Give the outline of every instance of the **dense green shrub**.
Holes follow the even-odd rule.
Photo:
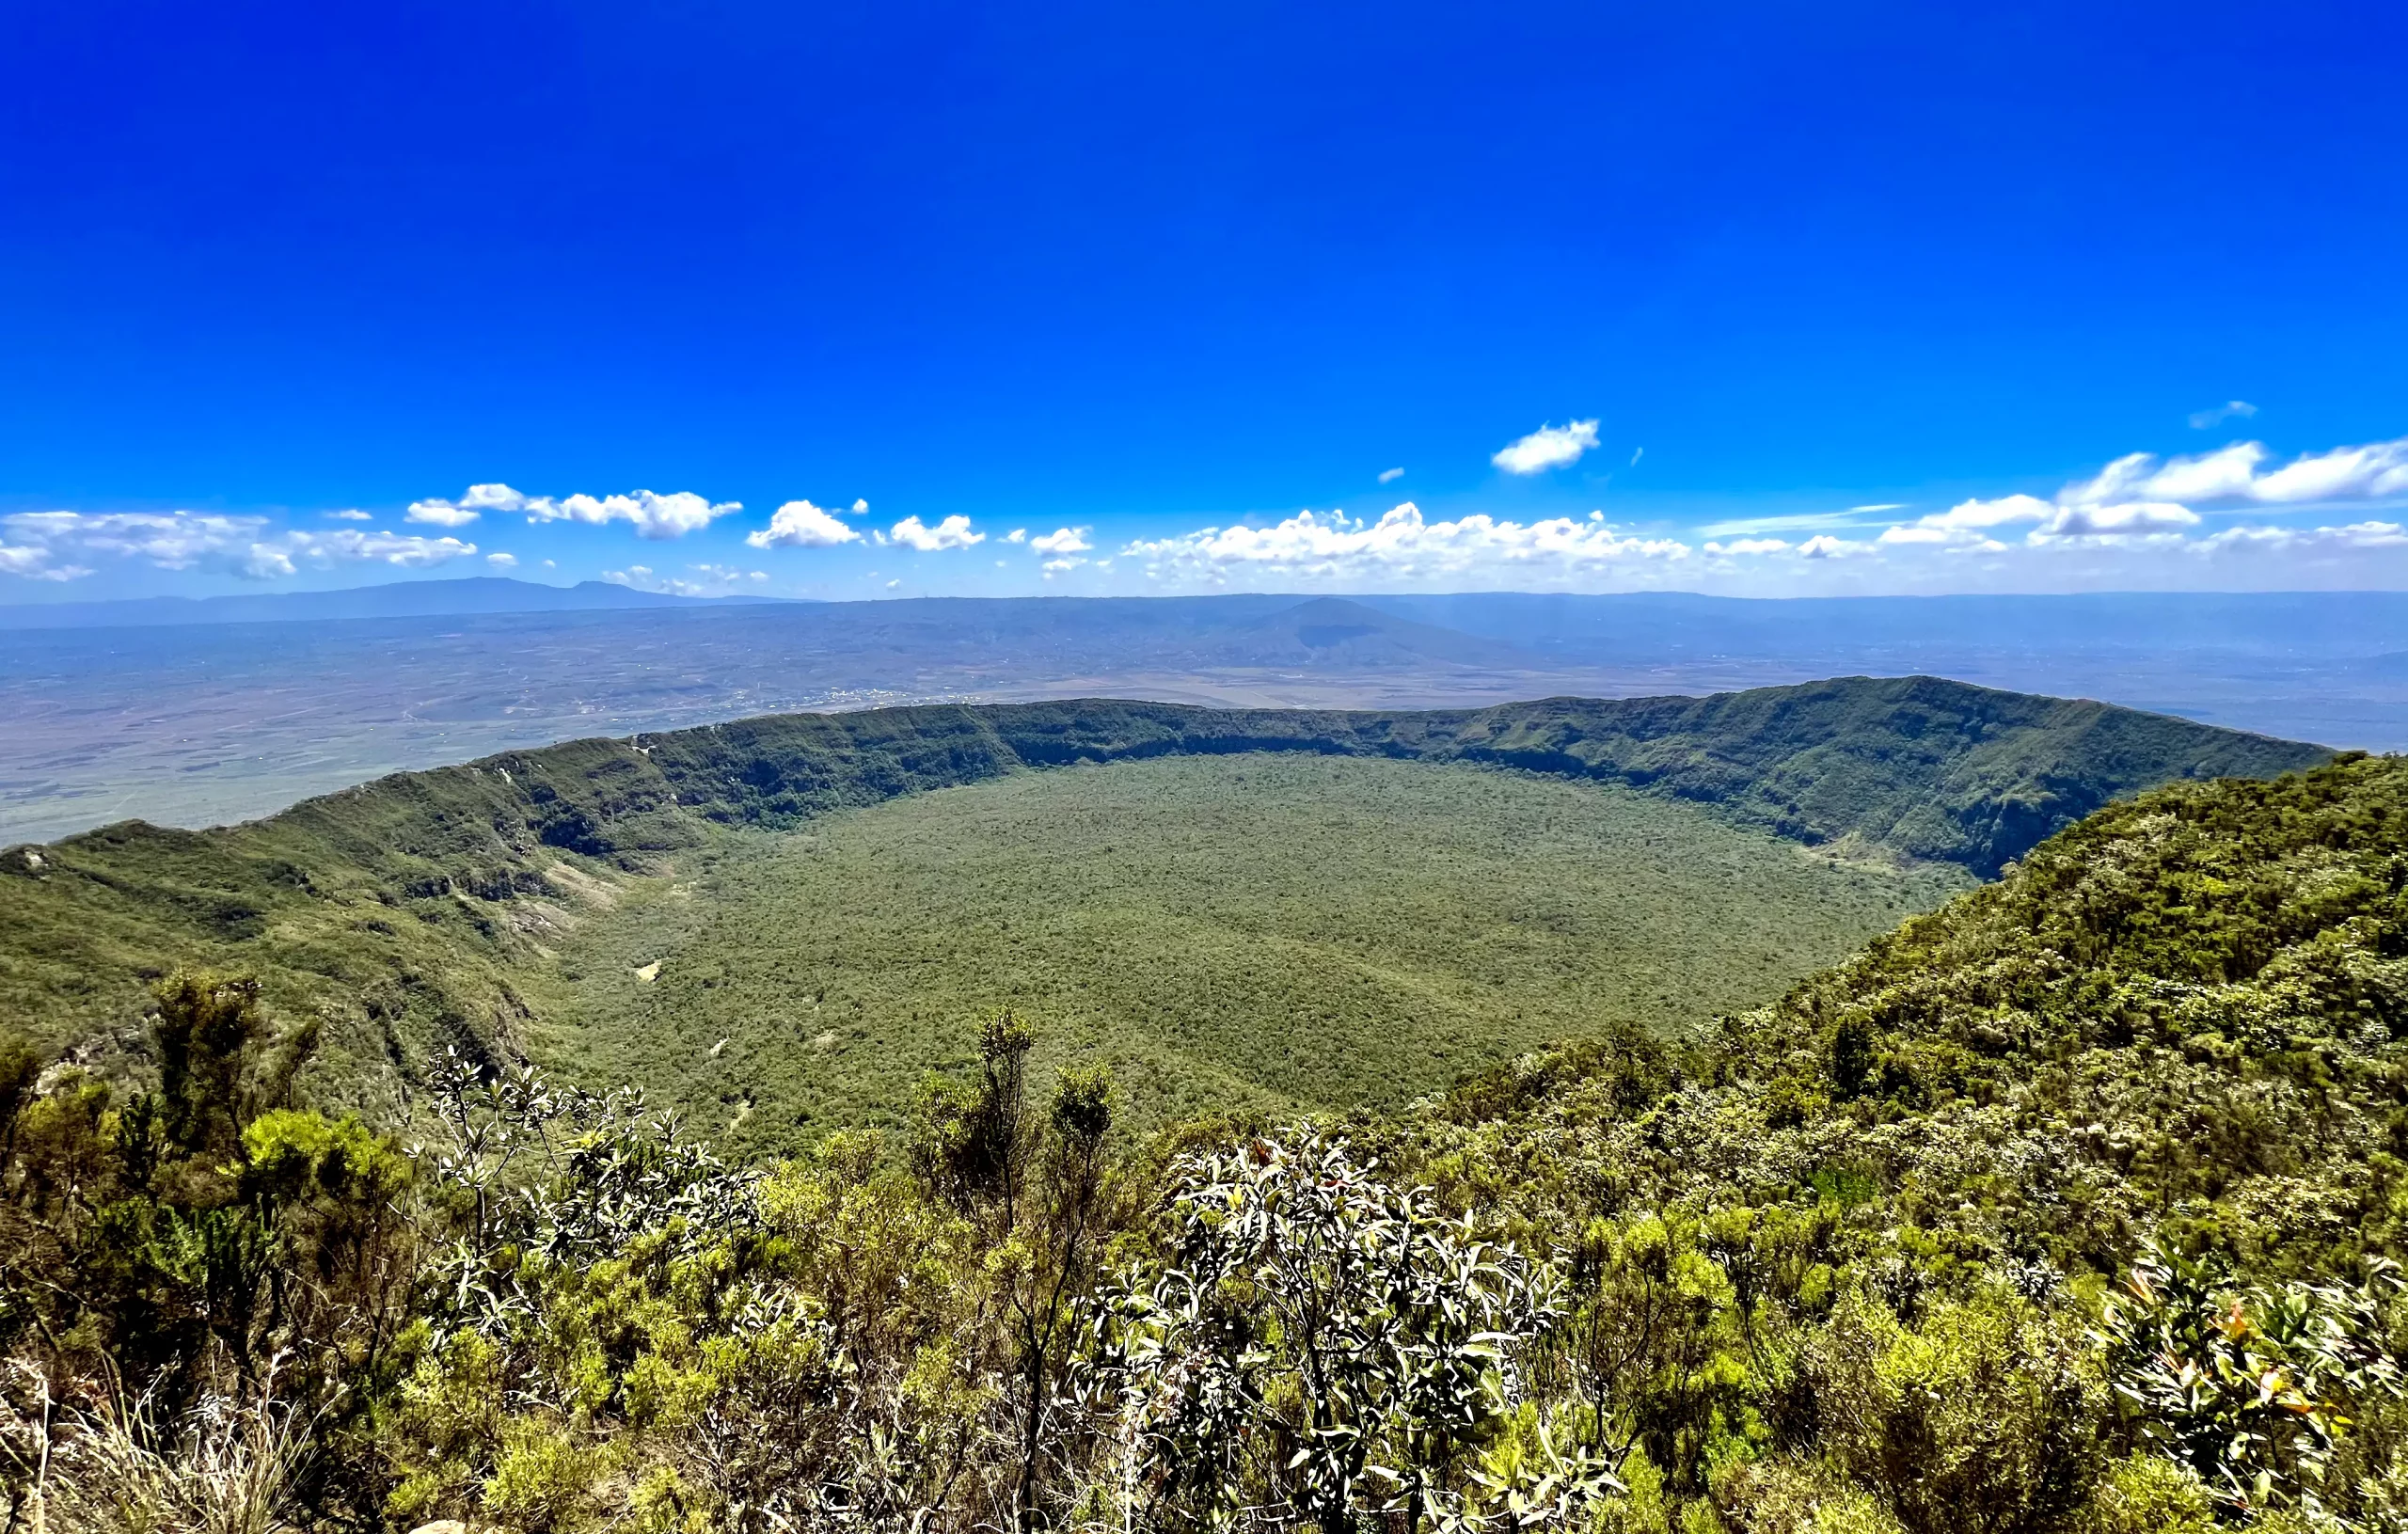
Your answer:
[[[310,1033],[276,1026],[244,983],[179,975],[158,988],[148,1080],[129,1090],[70,1062],[3,1056],[0,1443],[17,1526],[378,1528],[448,1516],[515,1534],[721,1529],[1497,1531],[1560,1526],[1613,1534],[2129,1534],[2141,1530],[2338,1534],[2408,1528],[2408,1305],[2396,1279],[2408,1192],[2408,762],[2358,758],[2280,782],[2181,785],[2101,813],[2036,849],[2010,874],[1685,1048],[1622,1032],[1490,1069],[1408,1112],[1272,1130],[1217,1121],[1134,1143],[1101,1073],[1035,1073],[1030,1031],[998,1017],[965,1071],[928,1083],[903,1143],[848,1133],[775,1166],[734,1166],[633,1093],[581,1093],[519,1065],[451,1056],[406,1145],[293,1099]]]

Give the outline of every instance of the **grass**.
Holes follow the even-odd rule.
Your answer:
[[[735,833],[680,861],[683,878],[649,882],[568,939],[528,1038],[537,1053],[594,1082],[650,1082],[745,1153],[789,1147],[838,1125],[895,1122],[923,1070],[966,1063],[968,1033],[979,1014],[1010,1004],[1038,1026],[1051,1060],[1102,1058],[1115,1066],[1135,1118],[1151,1123],[1228,1108],[1394,1104],[1495,1060],[1620,1020],[1665,1031],[1769,1000],[1797,979],[1972,882],[1961,870],[1847,863],[1626,787],[1464,765],[1260,753],[1083,766],[928,793],[825,817],[792,834]]]

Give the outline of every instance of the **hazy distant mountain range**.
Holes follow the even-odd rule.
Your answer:
[[[569,589],[490,578],[409,582],[350,592],[1,609],[0,841],[52,836],[132,814],[188,826],[248,816],[377,774],[578,736],[627,735],[769,713],[937,701],[994,702],[1103,695],[1238,707],[1415,708],[1565,695],[1701,694],[1849,675],[1936,674],[2019,691],[2088,698],[2293,739],[2378,750],[2408,749],[2408,593],[2147,594],[1748,600],[1671,593],[1311,597],[1285,594],[1107,598],[934,598],[829,603],[685,599],[594,582]]]
[[[1368,652],[1454,656],[1482,665],[1543,657],[1595,664],[1678,655],[1720,656],[1962,644],[2035,650],[2240,648],[2305,655],[2408,655],[2408,592],[2205,593],[1745,599],[1674,593],[1593,594],[1504,593],[1319,597],[1275,594],[1160,598],[927,598],[809,604],[875,631],[935,620],[945,627],[1014,629],[1031,625],[1042,631],[1228,633],[1230,641],[1211,647],[1228,657],[1278,651],[1293,661],[1357,656],[1346,645],[1369,639]],[[0,630],[27,630],[794,605],[782,599],[742,594],[705,598],[648,592],[597,580],[566,587],[492,577],[407,581],[338,591],[0,605]],[[1417,626],[1415,634],[1365,617],[1366,608]],[[1465,636],[1511,646],[1518,653],[1461,642]]]

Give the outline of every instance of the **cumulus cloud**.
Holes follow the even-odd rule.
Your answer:
[[[482,514],[479,510],[440,499],[413,501],[404,512],[405,521],[449,528],[457,528],[476,522]]]
[[[2235,549],[2324,552],[2408,548],[2408,527],[2393,522],[2370,520],[2338,527],[2289,528],[2272,526],[2247,526],[2231,528],[2198,541],[2196,546],[2211,554]]]
[[[2266,469],[2271,454],[2260,442],[2239,442],[2209,453],[2159,460],[2154,454],[2132,453],[2114,461],[2091,480],[2069,485],[2056,498],[2066,504],[2103,504],[2126,501],[2289,504],[2408,494],[2408,436],[2400,439],[2302,454],[2283,466]]]
[[[2376,499],[2408,494],[2408,438],[2305,453],[2277,466],[2262,443],[2239,441],[2210,452],[2166,458],[2137,452],[2115,459],[2091,477],[2067,484],[2051,499],[2023,494],[1971,500],[1886,530],[1877,542],[1885,546],[1995,554],[2015,546],[2006,540],[2020,532],[2021,546],[2308,548],[2331,546],[2317,536],[2340,530],[2235,530],[2201,541],[2189,535],[2204,520],[2196,507],[2280,506],[2357,498]]]
[[[473,485],[456,501],[436,498],[412,502],[405,514],[408,520],[448,527],[466,525],[486,512],[524,515],[530,523],[572,520],[595,525],[626,521],[642,538],[656,540],[674,539],[703,529],[713,520],[741,511],[741,502],[716,503],[689,491],[663,495],[646,490],[599,497],[577,493],[563,498],[529,497],[501,482]]]
[[[326,567],[342,562],[381,562],[406,569],[427,568],[477,553],[477,546],[448,536],[438,537],[342,530],[329,532],[291,531],[275,540],[253,543],[247,556],[260,575],[291,575],[296,562]]]
[[[495,569],[505,570],[515,568],[518,562],[515,555],[505,551],[497,551],[486,556],[486,562]]]
[[[1028,535],[1026,528],[1016,528],[1006,534],[1004,541],[1008,544],[1022,544],[1026,542]]]
[[[89,566],[53,563],[54,551],[44,545],[12,545],[0,543],[0,575],[63,582],[81,578],[94,573]]]
[[[2027,535],[2027,542],[2040,544],[2054,540],[2123,540],[2179,538],[2181,530],[2198,525],[2200,516],[2178,503],[2135,501],[2111,505],[2061,507]]]
[[[133,513],[90,514],[58,511],[12,514],[4,520],[14,535],[51,549],[71,548],[86,554],[145,560],[162,569],[183,570],[235,548],[256,537],[266,525],[265,517],[176,512],[165,514]]]
[[[356,509],[346,509],[325,512],[322,514],[325,519],[355,522],[363,522],[373,520],[369,513]]]
[[[2400,522],[2369,519],[2341,526],[2258,525],[2232,527],[2203,536],[2204,512],[2387,499],[2408,495],[2408,438],[2304,453],[2281,463],[2259,442],[2237,442],[2209,452],[2162,458],[2149,453],[2128,454],[2046,498],[2024,494],[1972,499],[1883,530],[1872,546],[1904,556],[1923,552],[1995,557],[2048,550],[2170,558],[2278,557],[2319,561],[2408,548]]]
[[[1823,561],[1843,560],[1877,554],[1875,543],[1843,539],[1833,535],[1823,534],[1806,540],[1797,546],[1798,555],[1803,559]]]
[[[2232,400],[2215,407],[2192,413],[2187,419],[2193,430],[2206,430],[2233,418],[2246,419],[2254,417],[2258,412],[2258,406],[2245,401]]]
[[[1029,546],[1037,552],[1052,555],[1066,555],[1086,551],[1093,546],[1085,535],[1093,530],[1091,527],[1063,527],[1049,534],[1039,535],[1029,540]]]
[[[986,534],[973,531],[970,518],[961,514],[948,515],[933,528],[926,527],[915,514],[895,523],[883,539],[925,553],[973,546],[985,541]]]
[[[730,588],[768,581],[767,572],[745,571],[737,567],[706,562],[687,565],[690,577],[657,574],[651,567],[635,563],[623,570],[605,570],[601,577],[608,582],[647,592],[689,597],[707,597],[726,594]]]
[[[1781,552],[1792,547],[1787,541],[1777,538],[1742,538],[1725,542],[1708,542],[1703,546],[1704,553],[1713,556],[1755,556]]]
[[[2181,504],[2165,501],[2052,501],[2020,494],[1990,499],[1968,499],[1945,511],[1886,529],[1876,542],[1887,546],[1935,546],[1951,549],[1995,552],[2007,546],[1998,536],[1999,530],[2023,526],[2025,542],[2035,545],[2070,540],[2122,541],[2160,536],[2199,524],[2200,516]]]
[[[860,541],[862,533],[824,509],[805,498],[784,503],[773,514],[768,527],[747,535],[746,544],[757,548],[785,547],[827,547]],[[858,503],[858,510],[866,511],[866,501]]]
[[[1494,465],[1508,473],[1526,477],[1575,463],[1581,455],[1598,445],[1598,419],[1570,421],[1561,428],[1546,424],[1500,450],[1491,457]]]
[[[1405,471],[1401,466],[1381,471],[1377,477],[1377,482],[1383,485],[1391,483],[1402,477]]]
[[[344,562],[380,561],[405,568],[423,568],[477,552],[474,546],[451,537],[434,538],[355,530],[268,531],[265,517],[178,512],[162,514],[45,512],[18,514],[0,520],[15,542],[0,571],[59,580],[91,573],[88,567],[72,561],[96,557],[142,560],[159,568],[181,571],[206,564],[254,579],[293,576],[304,563],[323,568]]]
[[[1150,577],[1221,581],[1238,573],[1321,580],[1414,580],[1485,570],[1544,578],[1620,568],[1668,567],[1690,557],[1690,547],[1675,540],[1624,535],[1593,512],[1586,521],[1560,517],[1524,524],[1475,513],[1454,520],[1428,521],[1415,504],[1406,501],[1372,521],[1351,518],[1340,510],[1323,514],[1306,510],[1269,528],[1210,528],[1164,539],[1133,541],[1120,553],[1143,561]]]

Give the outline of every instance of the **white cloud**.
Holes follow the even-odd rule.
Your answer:
[[[2054,502],[2019,494],[1991,499],[1968,499],[1942,513],[1929,514],[1912,523],[1887,528],[1877,541],[1883,546],[1936,546],[1960,550],[1993,552],[2007,546],[1995,536],[1996,530],[2028,523],[2025,541],[2034,545],[2072,539],[2116,540],[2157,535],[2198,524],[2198,515],[2177,502],[2132,501],[2104,504],[2084,501]]]
[[[1006,534],[1004,541],[1008,544],[1023,544],[1027,539],[1028,535],[1026,528],[1016,528]]]
[[[737,567],[703,561],[686,566],[693,578],[657,574],[649,566],[635,563],[623,570],[604,570],[600,576],[605,581],[646,592],[688,597],[712,597],[725,594],[731,587],[766,582],[769,577],[765,571],[747,571]]]
[[[2115,505],[2061,507],[2026,536],[2031,544],[2067,539],[2121,540],[2179,536],[2179,530],[2198,525],[2199,515],[2176,502],[2128,502]]]
[[[2025,494],[1968,500],[1882,531],[1877,544],[1893,548],[1931,547],[1957,553],[1997,554],[2013,547],[2008,530],[2021,529],[2020,547],[2051,546],[2305,551],[2344,547],[2386,547],[2388,523],[2368,521],[2344,529],[2235,529],[2202,540],[2190,535],[2204,520],[2194,506],[2297,504],[2355,498],[2377,498],[2408,494],[2408,438],[2304,454],[2271,469],[2269,451],[2259,442],[2240,442],[2205,453],[2162,459],[2148,453],[2126,454],[2047,499]]]
[[[466,525],[485,512],[525,515],[531,523],[572,520],[596,525],[626,521],[641,537],[653,540],[674,539],[705,527],[713,520],[741,511],[741,502],[714,503],[690,491],[662,495],[647,490],[601,497],[575,494],[562,498],[529,497],[503,483],[472,484],[457,502],[435,498],[413,502],[406,513],[408,520],[444,526]]]
[[[1593,419],[1571,421],[1561,428],[1546,424],[1494,453],[1491,463],[1507,473],[1529,476],[1576,462],[1584,452],[1598,446],[1597,430],[1599,422]]]
[[[1091,549],[1092,545],[1085,535],[1093,530],[1091,527],[1062,527],[1053,533],[1038,536],[1029,540],[1029,547],[1038,552],[1052,555],[1074,554]]]
[[[2285,504],[2408,494],[2408,437],[2304,454],[2282,467],[2260,472],[2271,454],[2261,443],[2242,441],[2206,454],[2175,457],[2161,463],[2153,454],[2134,453],[2115,460],[2091,480],[2067,486],[2056,498],[2067,504],[2100,504],[2129,501]]]
[[[2370,520],[2340,527],[2288,528],[2268,526],[2236,527],[2197,541],[2194,546],[2211,553],[2239,548],[2288,551],[2329,552],[2408,548],[2408,528],[2399,523]]]
[[[1908,503],[1873,503],[1862,505],[1853,506],[1847,509],[1850,514],[1867,514],[1883,513],[1905,509]]]
[[[290,575],[296,561],[325,568],[340,562],[381,562],[403,568],[427,568],[477,553],[477,546],[448,536],[434,538],[380,531],[371,532],[344,530],[329,532],[290,531],[274,541],[254,542],[249,551],[249,562],[269,575]]]
[[[247,578],[262,580],[289,577],[296,574],[298,568],[290,551],[274,545],[262,543],[254,545],[237,567],[237,573]]]
[[[757,548],[783,547],[827,547],[861,540],[862,532],[841,521],[833,514],[805,498],[784,503],[776,510],[768,528],[747,535],[746,544]],[[858,510],[866,511],[866,501],[857,503]]]
[[[486,556],[486,562],[495,569],[506,570],[515,568],[518,562],[515,555],[505,551],[497,551]]]
[[[1875,555],[1879,552],[1874,543],[1846,540],[1827,534],[1809,539],[1798,546],[1798,552],[1801,558],[1812,560],[1839,560]]]
[[[2243,419],[2253,418],[2258,412],[2257,406],[2245,401],[2232,400],[2219,406],[2192,413],[2187,419],[2193,430],[2206,430],[2236,417]]]
[[[925,527],[915,514],[895,523],[885,536],[894,543],[902,545],[922,552],[930,552],[973,546],[986,540],[985,534],[973,531],[970,519],[962,514],[948,515],[933,528]]]
[[[1853,526],[1851,513],[1819,512],[1815,513],[1741,517],[1718,521],[1696,529],[1700,535],[1711,538],[1739,537],[1776,533],[1844,530]]]
[[[0,543],[0,573],[25,578],[64,582],[85,577],[94,573],[90,567],[72,564],[52,564],[53,550],[41,545],[12,546]]]
[[[1377,477],[1377,482],[1384,485],[1393,482],[1403,476],[1405,471],[1402,466],[1381,471]]]
[[[1270,528],[1208,528],[1165,539],[1132,541],[1121,555],[1145,561],[1149,577],[1225,581],[1234,573],[1320,581],[1408,581],[1487,571],[1507,578],[1548,579],[1621,568],[1663,568],[1687,559],[1692,551],[1677,540],[1624,535],[1593,513],[1585,522],[1560,517],[1527,524],[1473,514],[1452,521],[1428,522],[1415,504],[1406,501],[1370,523],[1336,511],[1324,515],[1307,510]]]
[[[1703,546],[1704,553],[1714,556],[1752,556],[1782,552],[1793,546],[1786,541],[1777,538],[1741,538],[1727,543],[1708,542]]]
[[[92,514],[62,511],[9,514],[4,521],[15,535],[52,548],[71,547],[87,554],[143,559],[161,568],[183,570],[213,556],[225,554],[254,538],[267,524],[263,517],[182,512]]]
[[[413,501],[404,512],[405,521],[449,528],[457,528],[476,522],[482,514],[479,510],[440,499]]]
[[[52,512],[17,514],[4,519],[9,532],[39,555],[22,555],[8,562],[40,573],[84,568],[62,562],[67,555],[143,560],[160,568],[182,571],[207,563],[254,579],[293,576],[303,563],[324,568],[345,562],[383,562],[404,568],[424,568],[475,553],[475,546],[451,537],[432,538],[357,530],[269,531],[265,517],[178,512],[162,514]]]
[[[1924,529],[1955,531],[1988,529],[2021,522],[2043,523],[2058,510],[2053,503],[2027,495],[2018,494],[1988,500],[1968,499],[1948,510],[1921,517],[1914,526]]]
[[[355,522],[364,522],[372,520],[369,513],[356,509],[346,509],[326,512],[322,514],[325,519]]]

